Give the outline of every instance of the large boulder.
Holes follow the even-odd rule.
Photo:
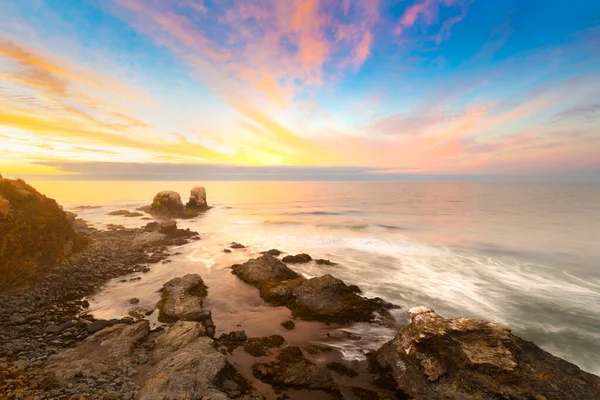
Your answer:
[[[175,216],[183,213],[184,207],[179,193],[172,191],[160,191],[154,198],[150,210],[151,213],[168,216],[171,215]]]
[[[281,350],[274,361],[267,363],[257,363],[252,366],[252,371],[254,376],[262,381],[271,385],[277,389],[298,389],[321,390],[339,395],[339,390],[327,369],[316,365],[304,357],[300,348],[296,347],[287,347]]]
[[[245,282],[255,286],[264,284],[268,281],[273,282],[279,282],[299,278],[298,274],[289,268],[282,262],[269,254],[262,255],[264,256],[249,260],[243,264],[237,264],[232,266],[233,273]]]
[[[449,399],[473,400],[478,399],[552,400],[569,399],[600,399],[600,378],[581,370],[576,366],[550,354],[533,344],[514,335],[505,327],[498,324],[464,318],[444,319],[428,307],[416,307],[407,311],[412,320],[408,326],[401,328],[395,338],[381,347],[370,359],[372,369],[380,374],[378,381],[389,384],[398,391],[398,398]]]
[[[306,320],[312,320],[341,323],[374,320],[377,314],[390,317],[388,310],[394,306],[378,298],[370,299],[358,295],[355,288],[348,286],[342,281],[330,275],[309,279],[305,279],[289,268],[283,262],[267,253],[258,258],[249,260],[243,264],[232,265],[232,273],[247,283],[258,288],[263,299],[272,304],[289,308],[294,316]]]
[[[0,179],[0,287],[23,279],[36,277],[40,273],[46,272],[59,261],[68,256],[74,251],[81,249],[85,243],[85,238],[76,234],[67,215],[55,201],[41,194],[22,180]]]
[[[220,374],[226,367],[226,357],[215,348],[213,340],[206,337],[199,337],[173,353],[169,354],[157,364],[150,377],[143,386],[137,398],[141,400],[192,399],[228,399],[227,395],[219,390],[216,385]]]
[[[199,275],[195,274],[188,274],[183,277],[174,278],[163,285],[162,291],[162,298],[158,305],[159,311],[159,321],[164,322],[174,322],[180,320],[202,322],[209,320],[211,315],[210,311],[203,308],[203,301],[207,294],[207,288]]]
[[[341,280],[328,274],[323,276],[302,281],[299,285],[294,286],[291,291],[291,300],[287,305],[294,316],[302,319],[329,322],[372,321],[377,313],[385,316],[393,306],[378,298],[371,299],[360,296],[350,287]]]
[[[204,187],[198,187],[194,187],[191,191],[190,195],[189,200],[186,206],[189,208],[204,209],[208,208],[206,197],[206,191]]]

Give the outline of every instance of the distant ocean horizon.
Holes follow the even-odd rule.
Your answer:
[[[600,374],[600,248],[600,184],[431,182],[331,182],[103,181],[26,180],[29,184],[100,229],[110,223],[139,228],[147,222],[140,219],[106,215],[111,211],[124,208],[130,210],[150,203],[154,195],[161,190],[177,190],[185,201],[192,186],[206,186],[209,204],[215,207],[197,219],[177,222],[181,227],[199,231],[203,240],[182,247],[181,256],[132,287],[109,286],[97,296],[91,308],[104,317],[126,314],[123,304],[132,296],[153,301],[157,289],[174,273],[197,272],[206,279],[211,291],[230,289],[235,280],[228,268],[238,255],[223,254],[223,247],[234,240],[248,246],[247,253],[239,254],[240,260],[274,247],[290,253],[305,252],[340,264],[336,266],[310,265],[296,267],[306,276],[317,276],[328,273],[361,287],[367,295],[380,297],[403,306],[402,318],[407,307],[426,304],[445,317],[473,317],[505,324],[517,334],[595,374]],[[394,332],[377,332],[379,344]],[[348,348],[345,353],[352,358],[356,349]]]

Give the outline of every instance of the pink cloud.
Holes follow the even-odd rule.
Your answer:
[[[400,36],[408,29],[415,25],[419,20],[423,20],[426,25],[431,25],[437,21],[439,14],[439,10],[442,5],[447,7],[456,6],[463,6],[463,13],[459,16],[451,18],[444,23],[440,32],[437,37],[439,42],[444,37],[453,25],[463,20],[466,15],[466,5],[470,4],[462,0],[417,0],[414,4],[407,8],[400,18],[394,31],[395,35]]]

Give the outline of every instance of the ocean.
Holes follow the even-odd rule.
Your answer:
[[[117,209],[131,210],[150,203],[154,194],[162,190],[177,190],[185,201],[192,186],[206,186],[209,204],[215,207],[197,218],[178,222],[179,227],[200,231],[202,240],[171,250],[178,253],[169,264],[158,264],[139,281],[125,282],[113,281],[90,299],[91,311],[98,317],[108,318],[126,316],[132,306],[127,301],[134,296],[140,299],[139,307],[152,309],[159,297],[158,289],[169,279],[188,273],[199,273],[209,285],[209,302],[219,334],[241,327],[251,334],[270,334],[270,326],[289,318],[289,310],[267,306],[251,287],[240,282],[228,269],[231,265],[259,255],[260,251],[276,248],[289,253],[304,252],[339,263],[335,266],[308,264],[292,267],[309,278],[328,273],[360,287],[367,296],[378,296],[403,307],[395,312],[400,325],[407,322],[406,309],[419,305],[427,305],[443,316],[477,318],[505,324],[516,334],[592,373],[600,375],[600,195],[599,184],[335,182],[105,182],[29,181],[31,185],[100,229],[111,223],[137,228],[148,222],[140,219],[106,215]],[[298,322],[298,340],[322,340],[325,331],[330,345],[339,348],[347,359],[361,359],[366,349],[373,349],[394,336],[394,329],[364,324],[340,327]],[[228,254],[222,251],[234,240],[248,247]],[[79,206],[97,206],[84,209]]]

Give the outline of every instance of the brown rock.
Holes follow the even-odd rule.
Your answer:
[[[464,318],[444,319],[427,307],[415,307],[408,311],[413,322],[400,330],[394,339],[381,347],[371,358],[372,369],[380,373],[380,382],[387,382],[397,389],[399,397],[412,398],[473,400],[478,399],[552,400],[567,399],[600,399],[600,378],[582,371],[576,366],[550,354],[531,343],[513,335],[507,328],[498,324]]]

